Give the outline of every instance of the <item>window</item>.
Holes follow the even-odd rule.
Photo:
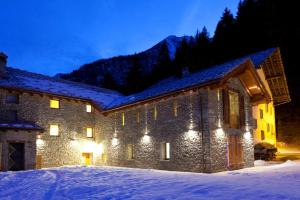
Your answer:
[[[6,103],[9,104],[18,104],[19,102],[19,95],[17,94],[8,94],[6,97]]]
[[[53,123],[51,126],[50,124],[50,135],[53,136],[58,136],[59,134],[59,128],[57,124],[54,125]]]
[[[270,132],[270,125],[271,124],[267,123],[267,132]]]
[[[92,106],[88,104],[86,106],[86,112],[91,113],[92,111]]]
[[[157,120],[157,108],[155,104],[153,112],[154,116],[154,120]]]
[[[127,159],[130,160],[134,159],[134,150],[133,146],[134,148],[133,144],[128,144],[127,147]]]
[[[122,112],[122,126],[125,126],[125,114],[126,113]]]
[[[261,130],[261,140],[265,140],[265,134],[263,130]]]
[[[231,91],[229,91],[229,114],[230,112],[229,119],[229,123],[231,128],[238,128],[239,126],[239,97],[238,93]]]
[[[268,108],[268,103],[265,104],[265,110],[267,114],[269,109]]]
[[[178,115],[178,104],[176,100],[173,102],[173,108],[174,116],[177,117]]]
[[[93,136],[93,128],[88,127],[87,129],[86,127],[86,135],[88,138],[92,138]]]
[[[263,110],[261,109],[259,109],[260,113],[260,119],[263,119]]]
[[[137,112],[136,117],[137,124],[138,123],[140,123],[140,112]]]
[[[16,122],[17,120],[17,111],[15,110],[4,110],[4,111],[0,113],[0,120],[6,122]]]
[[[59,100],[55,100],[51,99],[50,102],[50,108],[59,109],[60,108],[60,104]]]
[[[163,160],[169,160],[170,158],[170,143],[162,143],[161,148],[161,155]]]

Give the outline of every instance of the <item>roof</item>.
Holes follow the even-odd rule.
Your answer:
[[[265,76],[271,91],[275,107],[277,105],[278,105],[290,102],[291,100],[290,96],[287,82],[284,68],[282,59],[281,58],[281,54],[279,48],[271,48],[266,50],[249,55],[246,57],[250,57],[253,63],[257,69],[263,69]]]
[[[111,109],[145,100],[160,96],[171,92],[178,91],[189,88],[195,86],[199,86],[203,84],[221,79],[247,61],[249,61],[249,58],[240,58],[242,59],[237,59],[223,64],[214,66],[198,72],[189,75],[182,78],[176,78],[174,77],[159,83],[139,93],[117,99],[110,104],[106,109]]]
[[[114,100],[122,96],[120,93],[110,90],[88,85],[64,80],[58,78],[54,78],[47,76],[29,72],[9,67],[6,67],[6,76],[4,79],[0,79],[0,87],[9,88],[19,88],[23,90],[27,90],[45,93],[49,94],[62,96],[81,99],[90,101],[94,102],[97,106],[101,107],[105,107],[111,103]]]
[[[204,85],[221,79],[247,61],[251,61],[257,69],[259,68],[263,68],[274,99],[275,105],[290,101],[287,84],[279,50],[278,48],[271,48],[269,49],[218,65],[206,69],[180,78],[173,77],[165,80],[139,93],[128,96],[124,96],[117,92],[110,90],[88,85],[70,81],[63,80],[58,78],[54,78],[13,68],[7,67],[7,73],[6,78],[0,80],[0,87],[26,90],[39,92],[73,98],[76,98],[90,101],[103,110],[109,110],[162,96],[170,93],[184,90],[193,87]]]
[[[260,68],[260,65],[270,56],[276,51],[276,48],[271,48],[258,52],[245,56],[246,57],[251,58],[252,62],[256,68]]]
[[[32,130],[43,131],[43,128],[42,128],[34,123],[32,122],[0,122],[0,130],[3,129],[8,130],[6,129],[21,130]]]

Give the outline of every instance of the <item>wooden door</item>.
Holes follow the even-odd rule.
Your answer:
[[[244,163],[243,158],[243,148],[241,139],[240,135],[229,135],[228,138],[228,166],[230,170],[238,169],[243,168]]]

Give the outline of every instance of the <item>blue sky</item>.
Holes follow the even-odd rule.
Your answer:
[[[153,0],[149,1],[133,0],[29,0],[25,1],[15,0],[0,0],[0,50],[6,53],[9,57],[9,66],[49,75],[53,75],[72,71],[81,65],[102,58],[130,54],[142,51],[149,48],[169,35],[194,35],[197,29],[201,29],[205,25],[212,36],[223,10],[227,7],[235,14],[239,0]]]

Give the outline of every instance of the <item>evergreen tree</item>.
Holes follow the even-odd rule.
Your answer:
[[[150,79],[150,85],[155,83],[159,81],[172,75],[172,64],[169,53],[169,50],[166,42],[163,42],[159,53],[157,62],[153,68],[153,70]]]
[[[183,38],[183,39],[180,45],[177,49],[175,54],[175,58],[173,63],[174,65],[174,74],[179,77],[183,76],[182,75],[182,69],[188,67],[188,69],[191,65],[190,66],[191,60],[191,50],[190,46],[191,44],[185,39],[187,38]]]
[[[204,26],[201,32],[197,32],[195,36],[195,42],[191,49],[191,57],[192,55],[191,61],[191,65],[190,70],[193,71],[197,71],[206,67],[209,67],[212,62],[211,57],[211,43],[210,39],[209,34],[205,26]]]
[[[143,77],[142,66],[140,62],[139,58],[136,54],[131,56],[131,61],[132,65],[127,75],[126,85],[125,85],[124,89],[124,93],[126,94],[130,94],[135,93],[142,90],[143,89],[145,84],[145,80]]]
[[[236,22],[234,17],[228,8],[227,7],[224,11],[222,16],[220,20],[217,25],[213,39],[213,49],[215,53],[215,62],[218,63],[223,62],[234,57],[236,51],[235,50],[236,46],[237,46],[235,38],[236,37],[235,32],[235,24]]]

